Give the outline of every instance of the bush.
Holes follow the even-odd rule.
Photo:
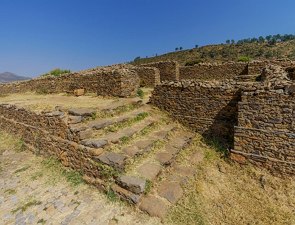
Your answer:
[[[250,62],[251,60],[251,58],[247,56],[240,56],[238,59],[239,62]]]
[[[137,92],[137,96],[141,98],[145,97],[144,96],[144,93],[142,89],[138,89]]]
[[[59,76],[63,74],[69,73],[72,71],[68,70],[64,70],[59,68],[52,70],[51,71],[47,73],[42,75],[43,76]]]
[[[202,60],[197,59],[199,60],[194,60],[186,62],[185,65],[186,66],[193,66],[202,62]]]

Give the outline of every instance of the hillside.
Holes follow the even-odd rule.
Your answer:
[[[20,76],[9,72],[3,72],[5,73],[0,73],[0,83],[6,83],[15,81],[26,80],[30,79],[32,78]]]
[[[134,64],[140,64],[161,61],[173,60],[178,61],[181,65],[190,64],[194,64],[200,62],[215,62],[234,61],[238,61],[240,57],[248,56],[251,59],[275,59],[282,58],[295,59],[295,40],[291,40],[274,44],[262,43],[254,42],[256,43],[230,44],[209,45],[197,48],[179,51],[172,52],[158,56],[154,57],[146,58],[141,58],[134,61]]]

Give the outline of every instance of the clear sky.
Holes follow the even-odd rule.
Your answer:
[[[295,33],[295,0],[289,0],[185,0],[0,0],[0,72],[8,71],[21,75],[36,76],[58,67],[65,69],[80,70],[97,66],[129,61],[138,56],[145,57],[172,51],[177,47],[192,48],[197,44],[203,45],[223,42],[227,39],[238,39],[252,37],[257,37],[261,35]]]

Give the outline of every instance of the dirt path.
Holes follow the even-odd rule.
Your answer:
[[[63,176],[62,170],[56,169],[50,160],[44,160],[44,158],[36,156],[27,151],[17,152],[13,149],[2,149],[6,145],[2,145],[0,153],[0,217],[1,218],[0,224],[75,224],[79,225],[86,224],[105,225],[112,224],[160,224],[159,220],[148,216],[139,212],[119,201],[112,202],[112,196],[107,197],[94,188],[84,184],[74,186],[73,183],[80,183],[74,176]],[[72,183],[66,180],[72,179]]]

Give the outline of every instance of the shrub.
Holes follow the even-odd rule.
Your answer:
[[[251,58],[247,56],[240,56],[238,59],[239,62],[250,62],[251,60]]]
[[[59,76],[63,74],[69,73],[72,71],[68,70],[64,70],[59,68],[52,70],[51,71],[47,73],[42,75],[43,76],[51,76],[49,75],[54,76]]]
[[[198,60],[187,61],[185,64],[185,66],[193,66],[202,62],[202,60],[196,59]]]
[[[145,97],[144,96],[144,93],[142,89],[138,89],[137,92],[137,96],[141,98]]]

